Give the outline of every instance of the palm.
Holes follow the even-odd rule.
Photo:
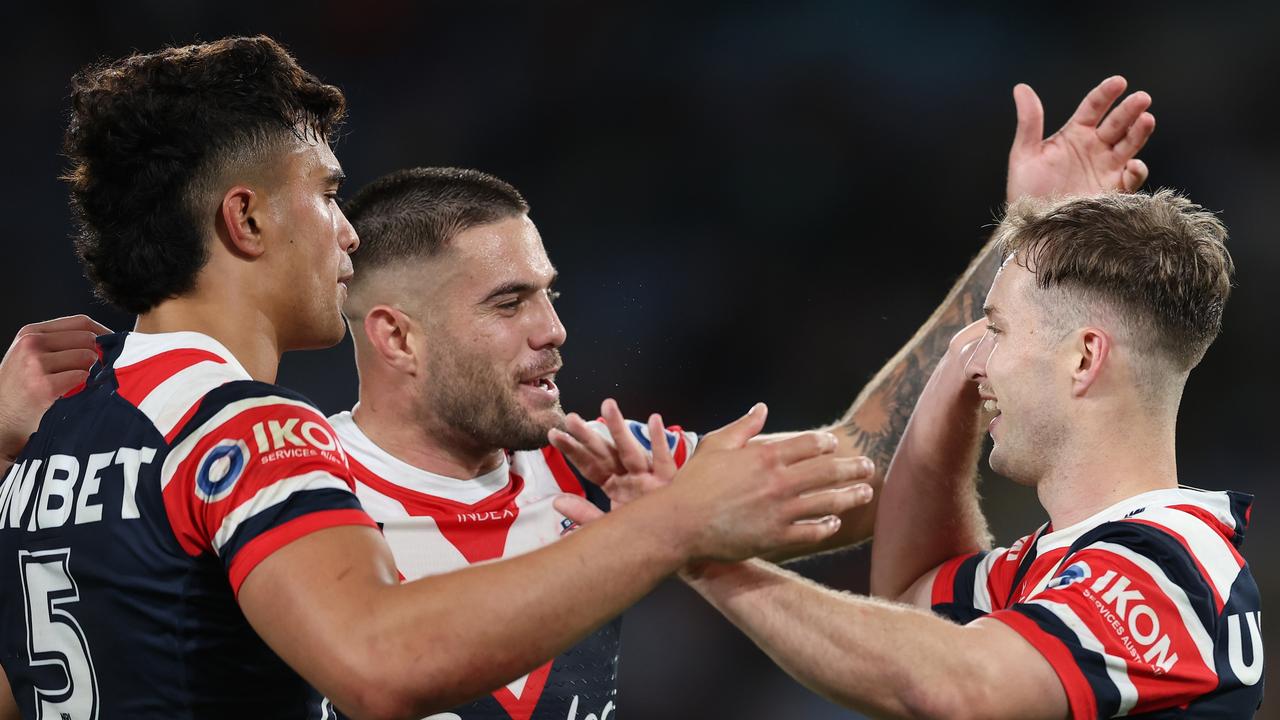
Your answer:
[[[1043,108],[1031,87],[1021,85],[1014,89],[1018,113],[1018,128],[1010,154],[1007,194],[1010,201],[1022,196],[1043,197],[1087,194],[1112,190],[1136,190],[1146,179],[1146,166],[1135,157],[1154,130],[1154,117],[1147,111],[1152,99],[1144,92],[1133,93],[1112,110],[1108,110],[1125,88],[1125,79],[1113,76],[1091,91],[1064,127],[1047,139],[1043,139]]]

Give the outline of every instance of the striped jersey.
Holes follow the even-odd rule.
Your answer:
[[[344,454],[324,416],[299,394],[253,380],[223,345],[199,333],[152,334],[120,333],[98,338],[99,359],[85,384],[53,404],[0,487],[0,661],[24,717],[63,720],[247,718],[304,718],[311,712],[310,689],[253,631],[235,601],[240,585],[257,564],[290,541],[317,530],[342,525],[373,525],[354,496]]]
[[[606,510],[608,501],[594,485],[580,480],[560,453],[550,446],[538,450],[506,453],[500,467],[468,481],[445,477],[411,466],[381,449],[362,432],[348,412],[329,418],[347,452],[359,500],[382,529],[403,579],[409,580],[460,569],[475,563],[516,556],[549,544],[573,528],[572,523],[554,509],[553,500],[563,492],[584,496]],[[615,619],[564,653],[524,677],[449,712],[432,716],[432,720],[552,720],[617,719],[616,690],[620,619]],[[697,437],[674,426],[668,430],[666,439],[680,465],[696,445]],[[648,430],[643,423],[628,423],[646,449],[649,445]],[[592,427],[607,436],[604,426],[596,421]]]
[[[1073,526],[1058,530],[1046,525],[1007,548],[958,557],[942,565],[931,588],[933,610],[962,624],[986,615],[1005,623],[1035,647],[1054,668],[1067,694],[1072,718],[1136,716],[1154,718],[1252,718],[1263,696],[1263,652],[1259,590],[1240,552],[1253,498],[1237,492],[1210,492],[1184,487],[1147,492],[1127,499]]]

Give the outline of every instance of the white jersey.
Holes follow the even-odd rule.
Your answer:
[[[409,465],[376,446],[360,429],[347,411],[329,418],[347,454],[361,504],[383,531],[403,579],[410,580],[463,568],[475,563],[517,556],[556,541],[573,525],[553,508],[553,500],[563,492],[583,496],[607,509],[607,501],[597,488],[580,480],[559,452],[549,445],[539,450],[506,453],[499,468],[468,480],[445,477]],[[441,720],[484,718],[521,720],[583,718],[593,714],[600,720],[616,717],[616,673],[620,620],[615,620],[539,669],[480,700],[438,716]],[[666,439],[679,465],[695,449],[697,436],[676,428],[669,428]],[[649,447],[648,431],[642,423],[630,422],[630,427],[644,446]],[[591,423],[598,432],[605,432],[602,423]]]

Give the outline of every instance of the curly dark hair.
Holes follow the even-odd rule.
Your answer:
[[[144,313],[163,301],[189,291],[209,255],[207,226],[225,189],[218,184],[230,169],[265,164],[291,141],[327,142],[343,118],[346,103],[342,92],[302,69],[283,47],[267,36],[229,38],[103,62],[83,69],[72,78],[71,115],[63,148],[73,165],[63,178],[70,184],[72,209],[79,226],[74,245],[98,296],[132,313]]]

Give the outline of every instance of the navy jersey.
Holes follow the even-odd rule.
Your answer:
[[[1036,648],[1055,670],[1068,697],[1072,718],[1129,717],[1168,718],[1252,718],[1262,698],[1264,662],[1259,591],[1240,552],[1252,500],[1244,494],[1179,488],[1149,492],[1127,499],[1066,529],[1043,528],[1008,548],[958,557],[942,565],[932,587],[933,610],[962,623],[987,615],[1008,625]]]
[[[559,451],[549,446],[538,450],[507,453],[499,467],[477,478],[459,479],[446,477],[406,464],[376,445],[357,425],[349,412],[329,418],[346,451],[362,504],[382,528],[403,580],[411,580],[464,568],[472,564],[521,555],[556,541],[573,526],[553,506],[553,500],[564,492],[584,496],[606,510],[609,502],[598,488],[579,479]],[[617,720],[617,671],[621,621],[619,617],[527,675],[451,711],[430,717],[434,720]],[[697,435],[669,427],[665,438],[679,466],[697,445]],[[649,448],[648,428],[642,423],[629,422],[629,427],[644,447]],[[607,438],[603,422],[588,424]]]
[[[154,335],[122,333],[99,339],[100,358],[84,387],[55,402],[0,487],[0,660],[24,717],[60,720],[109,720],[115,718],[304,718],[315,709],[308,686],[257,637],[240,611],[235,596],[250,570],[274,551],[309,532],[339,525],[373,525],[353,494],[344,454],[322,413],[299,395],[253,380],[222,345],[197,332]]]

